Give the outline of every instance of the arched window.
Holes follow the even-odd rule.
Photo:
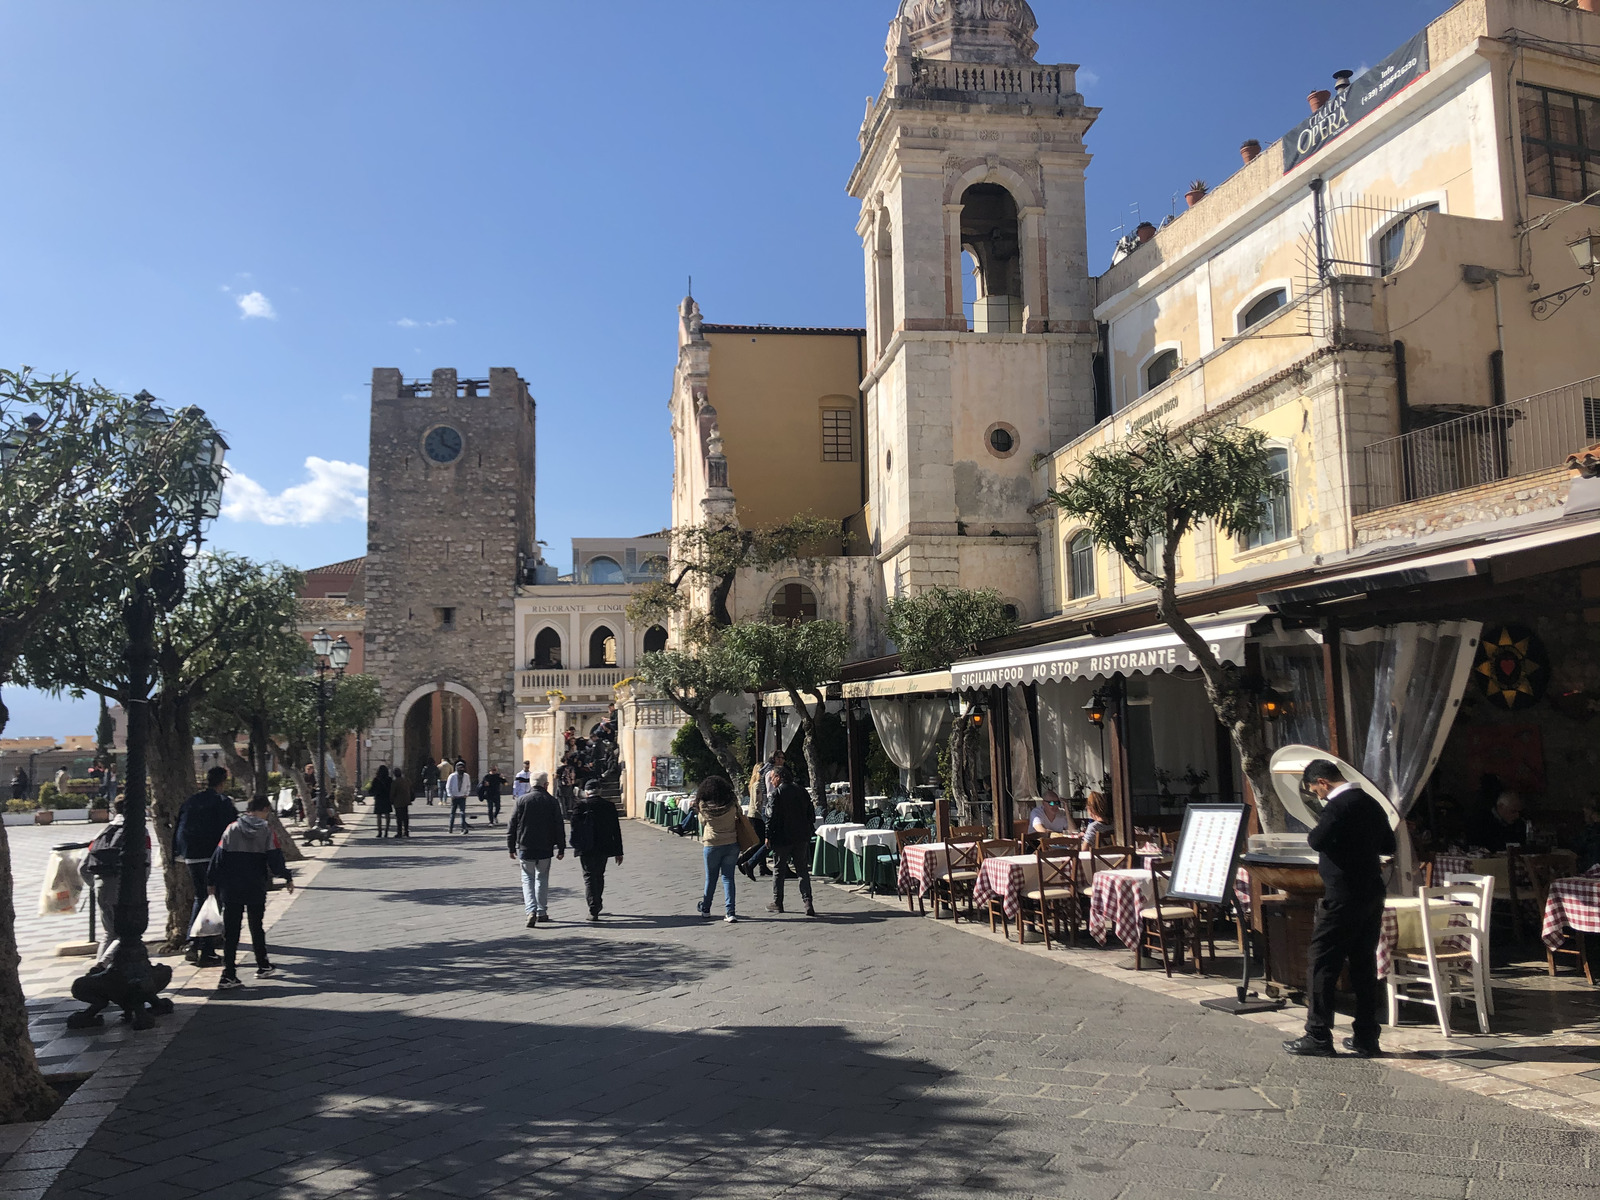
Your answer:
[[[609,627],[599,626],[591,635],[589,642],[589,668],[594,669],[617,667],[617,644],[615,635]]]
[[[665,556],[653,555],[642,561],[639,566],[639,574],[646,577],[657,579],[664,578],[668,570],[668,561]]]
[[[787,623],[800,623],[817,619],[818,609],[815,593],[808,587],[799,583],[790,583],[781,587],[774,595],[770,611],[775,620]]]
[[[1287,289],[1278,288],[1263,295],[1250,305],[1239,318],[1239,332],[1242,333],[1265,320],[1288,303]]]
[[[644,653],[654,653],[663,651],[667,648],[668,636],[667,630],[660,626],[653,626],[644,634],[643,645]]]
[[[1020,224],[1016,201],[1005,188],[989,182],[970,186],[962,197],[961,242],[963,250],[971,257],[974,285],[974,305],[969,327],[973,332],[1019,332],[1023,331],[1022,269]]]
[[[536,635],[532,665],[536,669],[562,669],[563,663],[562,644],[560,634],[554,628],[546,627]]]
[[[585,567],[586,582],[593,584],[615,584],[622,583],[624,579],[623,569],[617,561],[609,557],[601,556],[590,560]]]
[[[1180,363],[1179,351],[1175,349],[1169,349],[1157,355],[1145,368],[1145,391],[1147,392],[1160,386],[1177,373]]]
[[[1093,597],[1097,591],[1095,572],[1095,548],[1091,533],[1085,530],[1075,535],[1068,544],[1068,556],[1069,598],[1074,600]]]
[[[876,329],[876,351],[881,354],[895,334],[894,272],[894,256],[892,223],[887,209],[879,211],[875,251]]]
[[[1422,223],[1417,218],[1423,214],[1440,212],[1440,207],[1437,202],[1417,207],[1404,215],[1382,232],[1377,239],[1377,253],[1380,275],[1387,276],[1397,270],[1405,259],[1410,248],[1415,245],[1422,232]]]
[[[1254,549],[1288,539],[1292,536],[1292,499],[1288,450],[1279,448],[1268,450],[1269,465],[1275,485],[1264,500],[1266,506],[1260,526],[1244,538],[1245,549]]]

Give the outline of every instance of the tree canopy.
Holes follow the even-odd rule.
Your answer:
[[[1007,613],[1001,594],[992,589],[969,589],[935,586],[911,596],[891,598],[884,607],[884,628],[898,649],[902,667],[909,672],[941,670],[982,642],[1014,632],[1017,621]]]

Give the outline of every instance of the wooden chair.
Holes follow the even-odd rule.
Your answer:
[[[1198,903],[1168,901],[1163,894],[1170,886],[1170,868],[1156,864],[1151,868],[1155,903],[1141,909],[1139,943],[1136,951],[1135,970],[1141,970],[1146,951],[1154,951],[1153,958],[1158,956],[1169,979],[1173,971],[1173,955],[1169,954],[1169,944],[1181,955],[1186,943],[1192,944],[1194,970],[1196,975],[1203,975],[1201,917]]]
[[[895,830],[896,842],[892,855],[892,869],[897,880],[904,851],[907,846],[930,843],[931,839],[929,831],[924,827]],[[925,907],[920,888],[905,894],[908,905],[908,911],[915,911],[925,915]]]
[[[1533,939],[1538,940],[1542,931],[1543,917],[1552,880],[1575,871],[1576,857],[1570,852],[1547,854],[1525,854],[1514,850],[1507,853],[1507,870],[1514,931],[1519,942],[1527,941],[1530,928]]]
[[[1047,833],[1042,835],[1034,851],[1037,887],[1025,892],[1019,912],[1019,942],[1027,928],[1033,926],[1043,933],[1047,950],[1051,948],[1051,927],[1054,922],[1058,935],[1064,922],[1071,945],[1076,946],[1081,920],[1081,891],[1078,884],[1082,838],[1074,835]]]
[[[1181,831],[1161,831],[1159,835],[1159,844],[1163,851],[1170,852],[1176,849],[1181,836]]]
[[[953,920],[958,920],[957,903],[964,893],[966,899],[969,919],[974,915],[973,890],[978,875],[979,859],[979,845],[988,831],[986,826],[957,826],[951,829],[950,837],[943,843],[942,857],[944,872],[934,883],[935,918],[939,919],[939,911],[942,895],[950,909]]]
[[[984,861],[990,858],[1013,856],[1022,853],[1019,843],[1016,839],[989,839],[978,842],[978,853],[980,868]],[[992,896],[986,906],[992,933],[994,929],[995,916],[999,915],[1004,925],[1007,920],[1004,913],[1002,896]]]
[[[1450,1014],[1452,998],[1472,998],[1476,1003],[1480,1032],[1489,1035],[1487,935],[1489,912],[1484,903],[1484,889],[1478,885],[1459,884],[1436,888],[1423,887],[1418,890],[1423,947],[1422,952],[1398,953],[1393,960],[1388,981],[1390,1025],[1398,1025],[1400,1001],[1432,1005],[1435,1009],[1443,1036],[1451,1037]],[[1429,996],[1409,994],[1402,989],[1420,984],[1429,987]],[[1443,949],[1442,942],[1466,941],[1465,950]],[[1466,927],[1446,923],[1457,915],[1468,918]],[[1459,986],[1462,978],[1470,979],[1470,991]]]

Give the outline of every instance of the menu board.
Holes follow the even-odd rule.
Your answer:
[[[1225,903],[1231,894],[1248,808],[1243,805],[1188,805],[1174,859],[1170,886],[1166,895],[1173,899],[1220,905]]]

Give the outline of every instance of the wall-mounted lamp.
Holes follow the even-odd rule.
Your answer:
[[[1088,702],[1083,706],[1083,710],[1090,723],[1097,728],[1103,728],[1107,711],[1107,706],[1102,692],[1097,690]]]
[[[1600,270],[1600,234],[1590,231],[1567,246],[1578,269],[1588,275],[1588,280],[1547,296],[1542,296],[1532,302],[1532,312],[1535,320],[1546,320],[1561,308],[1576,295],[1589,295],[1592,290],[1597,270]]]

